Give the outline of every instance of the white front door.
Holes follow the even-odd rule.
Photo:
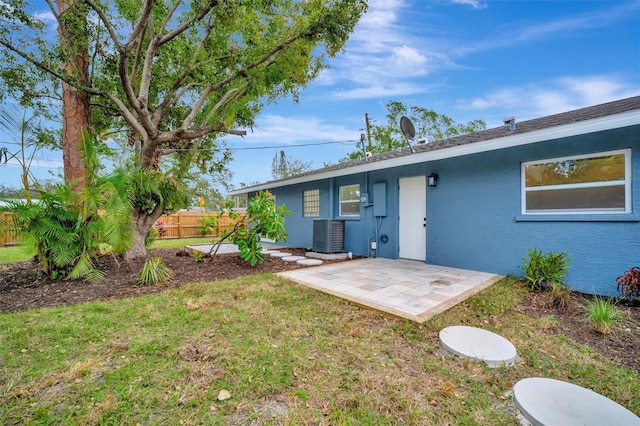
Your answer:
[[[402,258],[426,261],[426,176],[417,176],[417,177],[403,178],[399,179],[399,257]]]

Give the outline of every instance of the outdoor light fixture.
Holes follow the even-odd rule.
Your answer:
[[[428,186],[433,187],[437,186],[438,176],[437,174],[433,173],[431,173],[428,177]]]

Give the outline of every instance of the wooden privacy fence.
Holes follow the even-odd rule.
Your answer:
[[[226,213],[222,215],[218,212],[179,212],[174,214],[161,216],[156,223],[156,228],[159,232],[159,239],[186,238],[203,236],[198,230],[202,225],[202,218],[212,216],[217,219],[217,223],[210,232],[206,233],[205,236],[219,236],[224,232],[233,228],[238,221],[242,220],[242,216],[234,220],[229,217]]]
[[[156,228],[159,232],[159,239],[172,239],[196,237],[202,236],[198,229],[202,226],[202,217],[212,216],[217,219],[217,223],[210,232],[206,233],[205,236],[219,236],[224,232],[233,228],[238,221],[242,220],[242,215],[233,221],[227,214],[220,215],[220,212],[179,212],[171,215],[162,215],[156,223]],[[15,233],[0,226],[0,246],[16,245],[21,243],[21,237]],[[5,223],[11,224],[13,220],[12,213],[0,211],[0,224]]]
[[[13,216],[10,212],[0,211],[0,246],[7,246],[20,244],[21,238],[19,234],[14,231],[6,229],[4,225],[5,223],[10,225],[13,224]]]

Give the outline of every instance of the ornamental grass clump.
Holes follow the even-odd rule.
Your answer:
[[[610,334],[614,326],[621,318],[621,314],[617,307],[608,298],[596,297],[587,303],[586,309],[588,318],[592,323],[595,329],[602,334]]]
[[[143,266],[140,272],[140,276],[139,283],[143,285],[153,285],[164,281],[169,278],[172,274],[172,272],[167,266],[163,264],[161,257],[155,257],[151,259],[146,261]]]

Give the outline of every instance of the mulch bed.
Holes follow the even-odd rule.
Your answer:
[[[558,325],[552,328],[553,333],[564,335],[577,342],[586,344],[596,351],[619,362],[623,366],[640,371],[640,307],[638,303],[620,302],[616,305],[622,314],[622,318],[617,324],[611,334],[605,335],[597,331],[588,320],[584,308],[593,296],[577,293],[572,293],[565,307],[556,306],[548,292],[531,292],[527,296],[520,308],[524,313],[532,317],[542,317],[552,315],[557,321]]]
[[[169,281],[151,286],[138,285],[139,273],[145,259],[127,262],[110,255],[102,256],[96,265],[98,269],[105,272],[106,278],[102,283],[96,284],[83,281],[52,281],[33,261],[26,261],[0,265],[0,313],[19,311],[35,308],[73,305],[89,301],[114,299],[132,297],[164,291],[171,288],[179,287],[187,283],[212,281],[230,279],[245,275],[284,271],[305,267],[292,262],[286,262],[278,258],[265,257],[264,261],[253,266],[241,259],[239,253],[219,254],[214,257],[206,257],[203,262],[197,262],[191,255],[191,249],[157,249],[149,251],[147,258],[159,256],[167,267],[173,272]],[[305,249],[288,248],[287,251],[294,255],[304,255]]]
[[[0,265],[0,313],[19,311],[35,308],[73,305],[89,301],[124,298],[159,292],[189,283],[231,279],[245,275],[285,271],[305,267],[293,262],[288,262],[267,256],[254,267],[241,259],[239,253],[223,254],[207,258],[202,262],[196,262],[188,249],[151,250],[148,257],[160,256],[173,273],[170,281],[152,286],[142,286],[138,284],[138,274],[144,261],[126,262],[108,254],[100,258],[97,267],[107,274],[104,283],[96,284],[80,281],[53,281],[31,261]],[[583,308],[590,296],[578,294],[572,294],[565,308],[555,306],[548,293],[531,292],[519,307],[524,313],[532,317],[553,316],[559,323],[553,330],[581,343],[585,343],[598,352],[617,361],[622,365],[640,371],[640,306],[636,304],[620,304],[619,307],[623,313],[623,319],[611,335],[602,335],[587,322]],[[294,255],[304,255],[304,249],[286,249]]]

